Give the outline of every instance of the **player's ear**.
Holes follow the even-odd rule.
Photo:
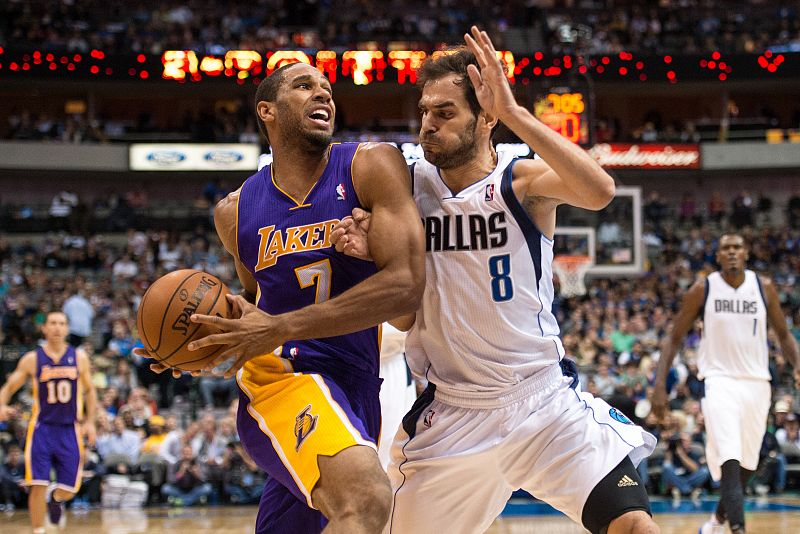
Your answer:
[[[256,105],[256,110],[260,120],[267,123],[275,121],[275,102],[261,101]]]

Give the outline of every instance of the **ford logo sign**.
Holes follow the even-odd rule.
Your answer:
[[[213,150],[208,152],[204,156],[204,158],[207,162],[220,165],[228,165],[239,162],[244,159],[244,155],[240,152],[232,150]]]
[[[168,166],[177,164],[186,159],[186,155],[182,152],[171,150],[161,150],[159,151],[150,152],[147,156],[147,160],[159,166]]]

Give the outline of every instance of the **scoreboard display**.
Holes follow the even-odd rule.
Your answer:
[[[574,84],[566,84],[541,89],[534,94],[532,106],[533,114],[546,125],[570,141],[584,147],[592,146],[593,136],[591,105],[591,95],[589,91],[581,88]]]

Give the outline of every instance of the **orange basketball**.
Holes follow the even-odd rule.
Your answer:
[[[143,296],[137,313],[137,324],[140,337],[146,350],[155,356],[156,361],[166,366],[185,371],[199,370],[226,348],[226,345],[213,345],[193,351],[187,350],[187,343],[220,331],[209,325],[195,323],[189,320],[192,314],[215,315],[221,317],[230,317],[230,304],[225,296],[230,292],[227,286],[213,275],[193,269],[184,269],[172,272],[160,278],[149,287]]]

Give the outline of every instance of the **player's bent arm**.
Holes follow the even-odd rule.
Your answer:
[[[22,356],[15,369],[7,378],[6,382],[0,389],[0,420],[4,420],[8,404],[13,396],[25,383],[28,377],[33,377],[36,372],[36,355],[35,351],[30,351]]]
[[[241,187],[218,202],[214,210],[214,222],[217,233],[225,249],[234,258],[237,274],[243,286],[244,292],[243,296],[248,302],[255,303],[255,298],[257,294],[257,282],[253,276],[240,261],[237,244],[237,221],[238,201]]]
[[[672,329],[662,343],[661,352],[658,364],[656,377],[654,386],[656,390],[665,391],[667,375],[677,352],[678,348],[696,320],[705,300],[705,278],[701,277],[685,294],[679,311],[672,324]]]
[[[597,162],[578,146],[565,139],[533,116],[527,109],[517,104],[504,71],[496,57],[496,51],[487,34],[473,25],[470,34],[465,35],[466,45],[475,55],[479,68],[471,64],[467,70],[477,98],[488,121],[497,118],[537,152],[546,163],[520,162],[517,166],[522,165],[519,175],[527,175],[529,170],[533,175],[529,181],[529,189],[521,197],[549,198],[587,209],[598,210],[607,205],[615,194],[614,180],[601,168]],[[552,173],[547,173],[546,169],[552,169]],[[514,177],[519,177],[516,171]]]
[[[771,279],[759,276],[766,298],[768,324],[774,329],[777,335],[783,356],[790,364],[796,372],[800,370],[800,357],[797,342],[789,330],[782,310],[780,306],[780,302],[778,294],[774,284]]]
[[[406,332],[412,328],[415,322],[416,317],[416,313],[412,313],[397,317],[388,321],[391,325],[401,331]]]
[[[93,426],[96,419],[96,411],[98,402],[96,389],[92,381],[91,371],[91,367],[88,354],[79,348],[77,354],[79,369],[79,377],[81,385],[84,389],[85,401],[85,422]]]
[[[333,299],[281,315],[281,320],[287,330],[286,339],[303,339],[335,336],[367,328],[407,313],[415,312],[421,301],[425,280],[423,229],[419,221],[419,214],[410,192],[408,168],[399,150],[388,144],[366,144],[357,153],[353,162],[353,183],[360,201],[365,208],[371,211],[368,245],[370,254],[379,271]]]
[[[599,210],[608,205],[614,196],[616,187],[613,178],[585,151],[577,145],[567,140],[537,119],[523,107],[518,105],[499,116],[500,120],[526,143],[533,148],[542,160],[522,160],[515,165],[514,172],[515,180],[522,177],[526,182],[525,197],[543,197],[555,199],[559,202],[590,210]]]

